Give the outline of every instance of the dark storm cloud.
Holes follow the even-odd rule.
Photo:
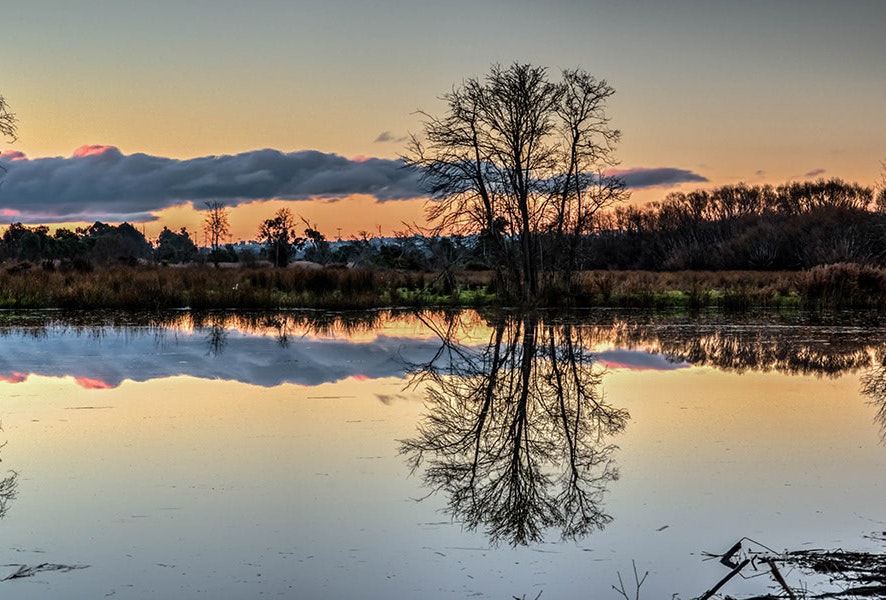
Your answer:
[[[338,198],[355,194],[368,194],[381,201],[406,199],[421,196],[416,174],[403,168],[399,160],[372,158],[351,160],[338,155],[312,151],[287,153],[267,149],[237,154],[180,160],[141,154],[124,155],[115,147],[87,146],[78,149],[72,157],[28,159],[19,153],[0,154],[0,163],[7,169],[0,188],[0,215],[6,221],[35,219],[43,222],[81,220],[121,220],[144,221],[152,212],[188,203],[200,209],[206,201],[221,201],[232,207],[245,202],[275,199],[302,201],[317,198]]]
[[[614,170],[606,174],[622,178],[628,188],[633,189],[668,186],[689,182],[707,182],[708,179],[689,170],[674,168],[637,168],[624,170]]]
[[[360,194],[372,196],[380,202],[424,197],[417,172],[404,169],[401,160],[374,158],[347,158],[334,154],[308,150],[288,153],[267,149],[232,155],[210,156],[181,160],[139,153],[128,155],[111,146],[82,146],[72,156],[31,159],[16,151],[0,153],[0,164],[7,170],[0,172],[0,222],[46,223],[78,221],[142,222],[156,220],[156,211],[189,203],[199,210],[209,201],[220,201],[230,206],[253,201],[276,200],[302,201],[320,198],[333,199]],[[689,182],[703,182],[707,179],[688,170],[672,168],[620,170],[609,173],[621,177],[629,188],[643,188]],[[384,131],[377,140],[389,140],[393,134]]]

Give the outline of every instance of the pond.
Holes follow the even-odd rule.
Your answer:
[[[108,315],[44,313],[5,313],[0,337],[0,565],[2,598],[238,598],[262,596],[296,598],[608,598],[635,597],[635,569],[645,598],[698,597],[730,572],[716,557],[744,537],[775,550],[842,547],[882,553],[886,508],[886,328],[873,316],[666,314],[600,311],[568,316],[464,312],[328,314],[330,313]],[[759,567],[729,581],[720,592],[736,596],[778,591],[769,573]],[[831,589],[798,570],[784,573],[793,585]]]

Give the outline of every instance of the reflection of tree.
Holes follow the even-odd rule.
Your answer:
[[[861,383],[861,393],[869,398],[871,404],[877,408],[877,413],[875,417],[880,426],[881,438],[886,442],[886,366],[881,361],[880,365],[869,370],[862,374],[860,379]]]
[[[218,356],[222,354],[227,343],[227,339],[229,334],[223,323],[213,322],[206,329],[207,335],[208,355],[213,356]]]
[[[10,472],[5,478],[0,479],[0,518],[3,518],[6,514],[10,502],[15,498],[17,489],[18,478],[18,474],[14,472]],[[5,442],[0,445],[0,450],[6,445]]]
[[[606,439],[624,429],[628,413],[604,403],[597,389],[601,373],[595,372],[593,358],[572,326],[541,325],[536,317],[497,321],[486,345],[479,349],[460,344],[453,338],[459,324],[456,316],[441,327],[429,322],[444,343],[433,362],[414,368],[414,382],[425,385],[427,414],[414,438],[402,442],[401,449],[413,471],[422,467],[425,485],[448,496],[448,513],[471,530],[482,526],[493,543],[505,540],[514,545],[541,541],[545,527],[559,527],[564,538],[578,538],[606,525],[612,518],[601,510],[601,500],[608,484],[619,476],[611,457],[614,447]]]

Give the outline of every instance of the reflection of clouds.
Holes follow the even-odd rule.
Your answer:
[[[287,347],[281,347],[275,337],[250,335],[232,331],[226,336],[224,351],[216,355],[207,354],[206,332],[197,331],[164,336],[159,344],[155,332],[139,334],[137,330],[103,330],[102,335],[85,335],[49,329],[44,336],[8,335],[0,339],[0,381],[23,382],[29,374],[53,377],[72,376],[82,386],[92,389],[118,386],[123,380],[144,381],[181,375],[205,379],[229,380],[268,387],[288,383],[315,385],[353,377],[369,379],[404,376],[405,361],[428,360],[437,347],[429,340],[379,336],[368,342],[354,342],[341,338],[291,338]]]
[[[404,376],[406,365],[429,360],[438,348],[432,339],[380,334],[359,336],[355,341],[347,337],[289,336],[282,346],[276,333],[250,333],[213,325],[185,331],[171,329],[99,328],[85,332],[62,328],[46,328],[39,335],[13,333],[0,337],[0,381],[20,383],[31,374],[54,377],[72,376],[80,387],[91,389],[115,388],[124,380],[143,381],[180,375],[206,379],[230,380],[268,387],[288,383],[311,385],[351,378],[359,380]],[[603,366],[639,370],[672,370],[690,365],[643,350],[612,349],[597,353],[596,357]]]
[[[686,361],[672,359],[660,354],[644,351],[619,349],[596,352],[597,363],[610,369],[622,369],[638,371],[652,370],[657,371],[669,371],[691,367],[692,365]]]

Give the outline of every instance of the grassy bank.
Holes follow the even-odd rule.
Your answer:
[[[438,274],[389,270],[236,268],[214,268],[206,265],[177,268],[155,265],[104,268],[88,272],[67,272],[19,263],[0,268],[0,308],[157,309],[189,307],[193,309],[258,309],[303,308],[353,309],[396,306],[409,307],[436,306],[515,306],[520,300],[496,289],[491,272],[461,272],[448,282]],[[755,307],[852,308],[886,308],[886,269],[840,263],[799,272],[722,271],[702,272],[593,271],[579,274],[568,287],[551,282],[544,288],[537,304],[552,307],[668,307],[741,309]]]

